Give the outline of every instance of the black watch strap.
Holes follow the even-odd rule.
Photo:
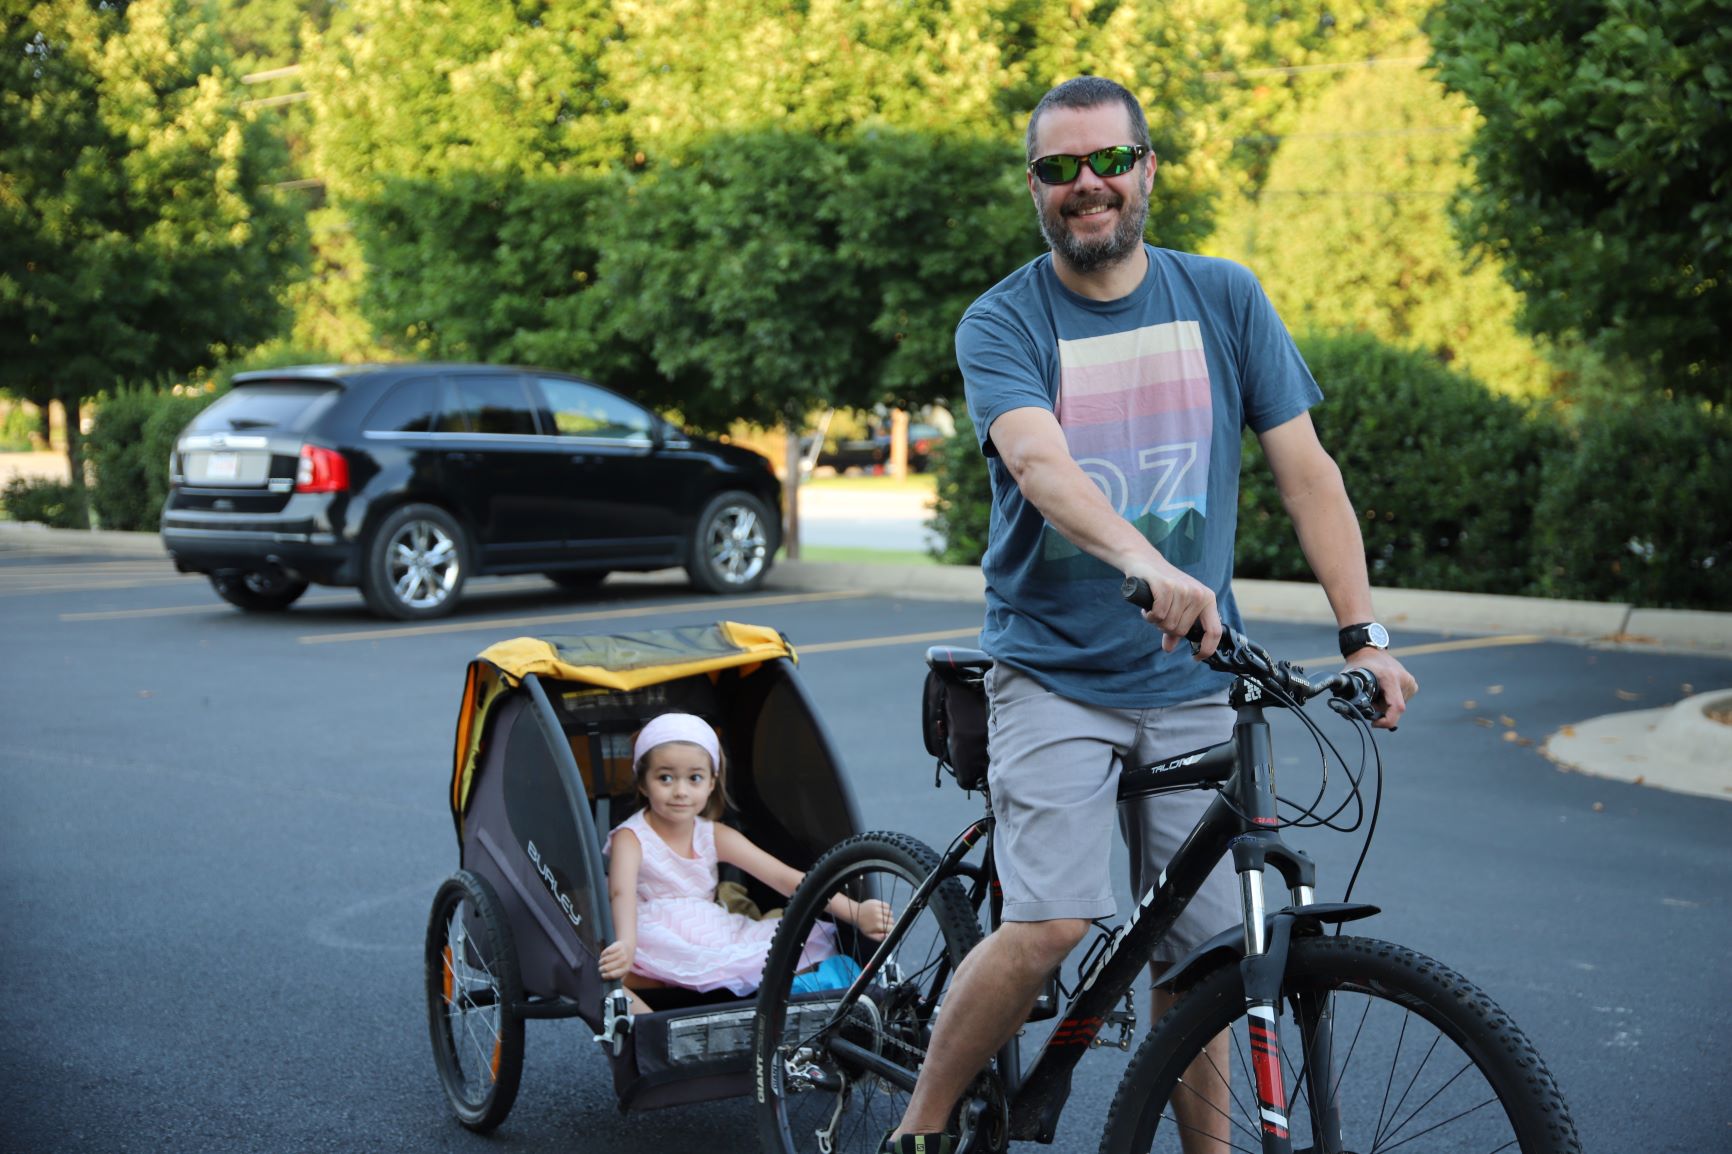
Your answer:
[[[1387,649],[1390,643],[1389,635],[1384,626],[1376,621],[1347,626],[1339,630],[1338,639],[1341,654],[1345,657],[1367,647]]]

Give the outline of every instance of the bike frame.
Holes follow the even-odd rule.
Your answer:
[[[1000,1054],[1000,1074],[1009,1111],[1009,1139],[1052,1143],[1077,1064],[1175,922],[1223,856],[1232,855],[1239,878],[1243,924],[1243,967],[1264,1154],[1292,1154],[1279,1036],[1274,1026],[1293,917],[1266,920],[1263,869],[1273,864],[1288,887],[1295,915],[1314,904],[1315,868],[1309,858],[1285,845],[1278,832],[1270,727],[1263,713],[1261,685],[1240,677],[1229,695],[1237,713],[1231,741],[1123,773],[1119,790],[1120,801],[1177,789],[1219,786],[1221,791],[1088,972],[1035,1061],[1024,1071],[1019,1069],[1016,1038]],[[990,863],[993,819],[989,813],[964,831],[911,898],[909,909],[920,909],[940,882],[952,876],[975,875],[977,904],[982,882],[991,887],[992,925],[997,927],[1000,901]],[[1312,1102],[1327,1102],[1329,1016],[1327,998],[1322,1005],[1301,1006],[1301,1028],[1312,1043],[1303,1077],[1312,1082]],[[897,947],[911,919],[905,917],[882,943],[844,995],[829,1022],[839,1024]],[[832,1050],[904,1089],[913,1089],[915,1072],[834,1036]],[[1331,1118],[1313,1118],[1318,1151],[1339,1152],[1341,1138]],[[988,867],[979,872],[963,861],[984,840]]]

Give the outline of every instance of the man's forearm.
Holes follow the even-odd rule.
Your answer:
[[[1331,468],[1331,475],[1312,479],[1306,487],[1282,495],[1308,564],[1325,592],[1339,625],[1359,624],[1374,619],[1362,537],[1355,512],[1337,471]]]

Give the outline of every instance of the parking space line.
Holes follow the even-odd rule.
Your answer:
[[[228,611],[229,607],[219,599],[195,605],[149,608],[129,610],[88,611],[59,614],[59,620],[64,622],[118,620],[133,618],[162,617],[201,614]],[[544,579],[514,579],[506,578],[476,589],[472,588],[471,597],[477,592],[494,593],[550,589]],[[296,601],[296,607],[322,607],[361,604],[358,590],[349,590],[347,594],[336,594],[308,596]]]
[[[436,625],[398,627],[301,636],[298,641],[304,645],[397,639],[407,637],[499,630],[518,630],[548,625],[708,610],[810,603],[869,596],[865,591],[845,590],[841,591],[727,599],[712,599],[680,603],[625,607],[582,612],[444,623]]]
[[[175,579],[147,580],[116,578],[87,578],[72,581],[38,584],[0,584],[0,597],[43,595],[165,587],[175,583]]]
[[[1393,648],[1387,651],[1392,655],[1401,658],[1431,654],[1543,643],[1550,639],[1537,635],[1508,635],[1479,637]],[[1337,654],[1327,656],[1303,659],[1296,663],[1302,666],[1324,665],[1332,662],[1339,663],[1343,659]]]
[[[91,611],[59,614],[59,620],[66,622],[118,620],[124,619],[238,612],[219,600],[213,600],[199,605],[167,607],[144,608],[129,610]],[[324,597],[307,597],[296,602],[296,607],[321,607],[357,603],[356,596],[328,596]]]
[[[810,654],[833,652],[866,648],[925,642],[929,643],[968,637],[978,638],[980,630],[979,625],[966,628],[931,632],[867,638],[844,641],[795,645],[796,651],[802,657]]]

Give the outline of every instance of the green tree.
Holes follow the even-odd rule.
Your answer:
[[[1546,391],[1552,372],[1533,342],[1515,327],[1520,298],[1503,280],[1494,260],[1470,265],[1452,235],[1448,199],[1467,173],[1459,152],[1477,120],[1472,108],[1414,66],[1349,71],[1307,105],[1274,157],[1257,197],[1222,219],[1213,248],[1254,268],[1286,322],[1298,331],[1359,330],[1393,345],[1424,352],[1510,395],[1529,395]],[[1403,52],[1404,57],[1423,57],[1423,44]]]
[[[1445,0],[1428,23],[1441,82],[1476,104],[1484,122],[1469,147],[1475,176],[1461,194],[1461,235],[1476,251],[1496,257],[1524,299],[1523,322],[1531,331],[1558,336],[1579,334],[1608,354],[1655,367],[1656,386],[1732,400],[1732,360],[1722,330],[1732,310],[1732,57],[1732,4],[1725,0],[1597,0],[1537,6],[1525,0]]]
[[[386,346],[417,355],[486,360],[532,359],[606,376],[593,341],[578,341],[578,361],[548,357],[548,329],[571,323],[594,279],[590,193],[595,177],[628,154],[623,103],[609,92],[597,62],[617,29],[607,2],[501,4],[485,0],[360,0],[343,8],[307,44],[300,78],[316,117],[308,165],[323,178],[330,201],[312,217],[319,243],[318,283],[307,290],[299,338],[344,349],[358,341],[353,317],[364,315]]]
[[[276,334],[286,317],[279,290],[300,251],[295,215],[265,188],[279,170],[280,147],[244,108],[225,45],[189,0],[140,0],[128,6],[94,6],[81,0],[50,0],[6,19],[0,100],[0,348],[0,385],[40,404],[57,398],[67,406],[72,479],[84,506],[82,444],[76,416],[81,401],[118,382],[187,371]]]

